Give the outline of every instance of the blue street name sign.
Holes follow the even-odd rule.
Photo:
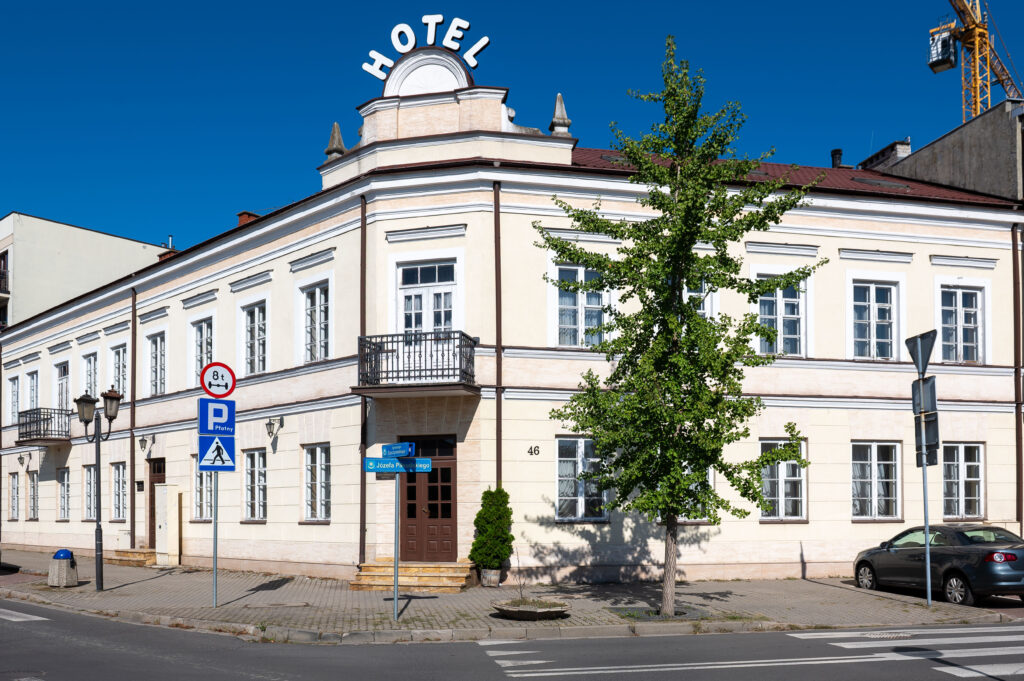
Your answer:
[[[432,469],[432,459],[428,458],[367,458],[363,460],[363,464],[364,472],[385,473],[413,473],[430,472]]]
[[[236,404],[234,400],[199,398],[198,403],[198,419],[197,423],[199,435],[235,436],[235,408]]]
[[[235,438],[231,436],[199,435],[199,458],[198,467],[200,471],[235,471]]]
[[[415,443],[404,443],[386,444],[382,446],[382,453],[384,457],[415,457]]]

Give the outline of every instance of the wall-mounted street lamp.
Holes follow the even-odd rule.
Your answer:
[[[108,422],[107,434],[103,436],[101,415],[95,405],[100,401],[86,393],[75,400],[79,419],[84,425],[87,442],[95,442],[95,489],[94,496],[96,507],[95,549],[96,573],[96,591],[103,591],[103,581],[101,505],[101,440],[109,439],[112,422],[117,416],[122,396],[112,388],[101,395],[103,402],[103,410]],[[95,423],[94,433],[90,438],[88,431],[90,421]]]
[[[265,425],[267,433],[268,439],[274,439],[279,433],[283,425],[283,416],[273,417],[269,418]]]
[[[24,465],[27,456],[27,460],[31,463],[31,452],[27,453],[27,455],[23,453],[18,455],[17,460],[19,465]]]
[[[151,434],[148,439],[146,435],[141,436],[138,441],[139,447],[145,454],[146,459],[150,458],[152,448],[155,444],[156,439],[155,434]]]

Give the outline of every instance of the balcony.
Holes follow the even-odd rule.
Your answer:
[[[358,386],[353,387],[353,393],[376,398],[453,395],[465,394],[479,395],[480,390],[475,381],[475,348],[478,340],[457,329],[359,337]]]
[[[70,425],[73,412],[65,409],[37,408],[18,412],[18,437],[16,441],[16,445],[44,445],[70,442]]]

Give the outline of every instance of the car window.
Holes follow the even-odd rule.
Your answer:
[[[1022,539],[1013,533],[998,527],[986,527],[967,530],[960,532],[966,543],[973,544],[1006,543],[1024,543]]]
[[[895,548],[907,548],[924,547],[925,535],[923,530],[914,530],[894,539],[892,546]]]

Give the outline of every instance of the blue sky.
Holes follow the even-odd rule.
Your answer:
[[[234,225],[237,211],[267,212],[318,191],[318,172],[332,121],[339,120],[347,145],[354,145],[360,120],[354,106],[380,95],[381,84],[359,68],[372,48],[394,57],[389,31],[398,22],[410,23],[425,40],[424,13],[471,21],[464,44],[490,36],[474,76],[479,85],[507,86],[517,123],[548,129],[556,92],[562,92],[581,146],[608,146],[610,120],[636,135],[657,119],[657,108],[628,99],[627,89],[657,89],[666,33],[676,35],[679,55],[706,72],[708,106],[738,99],[749,118],[737,147],[751,156],[775,146],[777,162],[827,166],[830,148],[843,147],[845,161],[856,163],[890,141],[910,136],[916,149],[961,123],[959,71],[933,75],[926,65],[928,30],[952,11],[946,0],[910,0],[886,3],[734,2],[552,3],[455,3],[245,2],[109,3],[8,3],[3,10],[4,39],[0,43],[0,216],[15,210],[157,243],[173,234],[176,247],[190,246]],[[1024,69],[1024,2],[989,0],[990,9],[1011,53]]]

